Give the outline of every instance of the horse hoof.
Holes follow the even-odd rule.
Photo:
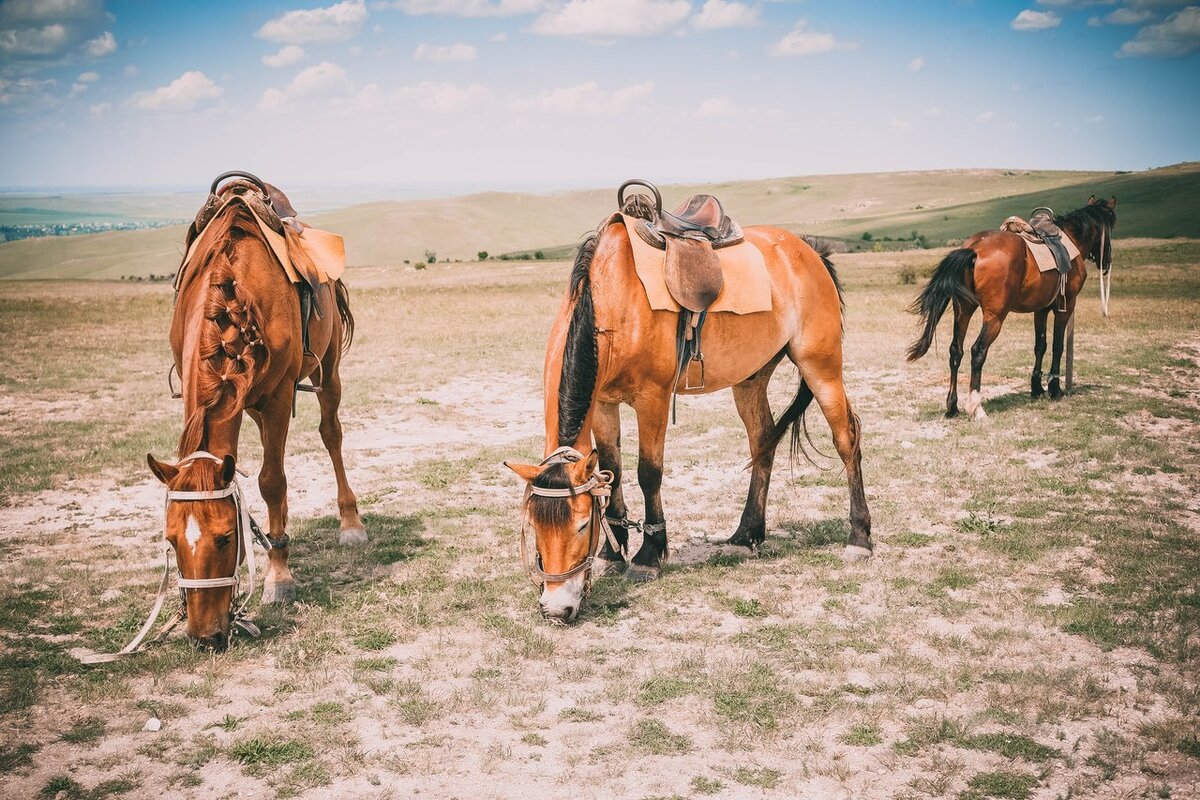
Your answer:
[[[983,407],[981,403],[980,405],[976,407],[972,415],[973,420],[977,421],[981,421],[987,418],[988,416]]]
[[[657,567],[635,564],[630,564],[625,574],[626,579],[635,583],[647,583],[658,579],[661,574],[661,568]]]
[[[289,581],[287,582],[271,582],[265,583],[262,596],[262,604],[282,604],[294,602],[296,597],[295,581]]]
[[[864,561],[870,559],[873,554],[872,550],[868,548],[856,545],[846,545],[841,557],[843,561],[852,562]]]
[[[950,408],[946,411],[945,416],[947,418],[953,418],[957,417],[959,413],[959,409],[956,407]]]
[[[742,530],[738,530],[727,540],[726,544],[730,545],[746,547],[752,551],[756,550],[762,542],[752,536],[751,531]]]
[[[360,526],[342,529],[339,534],[339,545],[359,545],[366,544],[368,540],[367,534],[365,528]]]

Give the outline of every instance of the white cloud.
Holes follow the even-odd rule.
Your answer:
[[[448,83],[421,82],[413,85],[404,86],[391,94],[391,99],[407,109],[414,111],[425,111],[448,114],[476,108],[490,98],[490,92],[486,87],[476,84],[464,86]]]
[[[1012,21],[1010,25],[1015,30],[1024,32],[1029,31],[1038,31],[1056,27],[1061,24],[1061,17],[1053,11],[1044,12],[1024,9]]]
[[[473,45],[462,43],[457,43],[449,45],[432,45],[423,42],[414,50],[413,59],[434,62],[457,62],[474,61],[477,57],[477,50]]]
[[[89,114],[94,117],[99,117],[104,115],[111,109],[111,105],[108,103],[97,103],[89,106]]]
[[[87,71],[82,73],[78,76],[77,81],[83,83],[93,83],[100,80],[101,76],[96,71]]]
[[[994,112],[990,111],[985,111],[979,114],[975,118],[975,122],[983,124],[990,123],[994,118]]]
[[[303,70],[283,89],[270,88],[265,91],[259,100],[258,109],[270,113],[279,113],[291,110],[296,99],[311,96],[333,96],[346,95],[353,89],[346,72],[341,66],[331,62],[322,62]]]
[[[729,98],[723,97],[711,97],[703,100],[695,113],[696,117],[704,119],[738,118],[743,119],[757,117],[777,118],[782,116],[782,111],[775,109],[769,110],[741,107]]]
[[[122,71],[122,75],[126,77],[136,77],[140,74],[140,70],[136,64],[127,64]]]
[[[903,131],[912,130],[912,123],[904,119],[892,117],[889,121],[889,126],[892,130]]]
[[[278,68],[292,66],[301,62],[306,56],[305,50],[301,47],[297,45],[286,45],[277,52],[262,57],[261,61],[266,66],[274,68]]]
[[[0,3],[0,57],[8,64],[42,65],[67,62],[78,56],[88,55],[93,49],[98,49],[97,57],[116,49],[115,39],[103,29],[111,22],[111,17],[105,12],[102,0],[6,0]]]
[[[1132,8],[1123,7],[1116,9],[1098,20],[1104,23],[1116,25],[1132,25],[1142,23],[1150,19],[1154,16],[1154,12],[1144,9],[1140,10]]]
[[[56,84],[55,80],[51,79],[21,78],[13,80],[7,80],[0,76],[0,107],[14,109],[27,109],[48,108],[54,106],[57,101],[50,93]]]
[[[150,111],[186,111],[222,96],[223,90],[209,79],[202,71],[188,71],[169,84],[148,92],[139,92],[131,96],[129,103],[136,109]]]
[[[728,2],[724,0],[707,0],[699,12],[692,19],[692,26],[702,30],[712,30],[736,27],[748,27],[756,25],[759,21],[760,10],[740,2]]]
[[[689,0],[570,0],[565,4],[547,11],[534,22],[532,29],[535,33],[550,36],[574,36],[598,38],[651,36],[667,33],[682,24],[691,13],[692,8]]]
[[[508,34],[504,32],[499,32],[489,36],[489,41],[497,43],[505,42],[508,38]]]
[[[602,89],[594,80],[573,86],[544,91],[533,97],[514,99],[511,104],[514,109],[521,111],[537,111],[572,115],[609,116],[625,113],[637,107],[653,93],[655,83],[648,81],[612,90]]]
[[[398,0],[390,5],[410,15],[441,15],[465,17],[496,17],[529,14],[540,12],[548,6],[550,0]]]
[[[285,43],[298,44],[313,42],[334,42],[348,40],[357,34],[367,16],[367,11],[363,0],[347,0],[328,7],[288,11],[264,24],[255,34],[258,38]]]
[[[106,31],[101,35],[86,42],[85,47],[85,51],[91,58],[100,58],[108,55],[116,51],[118,46],[114,36],[112,32]]]
[[[806,20],[801,19],[797,21],[793,30],[769,48],[770,54],[776,56],[798,56],[811,55],[841,50],[857,50],[861,42],[839,39],[831,33],[808,30]]]
[[[1189,6],[1169,16],[1161,23],[1147,26],[1138,31],[1134,39],[1125,42],[1117,53],[1117,57],[1181,57],[1200,49],[1200,6]]]
[[[910,61],[908,65],[908,70],[912,72],[919,72],[925,65],[925,58],[922,56],[917,56]]]

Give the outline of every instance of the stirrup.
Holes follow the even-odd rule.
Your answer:
[[[312,353],[306,350],[304,353],[304,358],[311,356],[316,362],[315,373],[319,376],[319,380],[313,380],[311,373],[309,377],[310,383],[306,384],[297,381],[296,386],[296,390],[305,392],[318,393],[322,390],[323,378],[323,368],[319,359]]]
[[[685,390],[703,390],[705,387],[705,377],[704,358],[702,353],[697,353],[697,355],[689,360],[687,366],[684,371]],[[692,384],[691,379],[692,372],[691,367],[692,363],[698,363],[700,375],[698,384]]]

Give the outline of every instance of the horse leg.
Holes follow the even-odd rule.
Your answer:
[[[661,489],[666,429],[668,420],[669,394],[658,397],[640,399],[634,410],[637,416],[639,447],[638,482],[644,496],[646,509],[643,540],[627,571],[627,577],[636,583],[658,579],[667,557],[667,534],[661,499]]]
[[[1062,355],[1064,351],[1066,326],[1074,310],[1074,304],[1073,299],[1067,311],[1059,311],[1056,306],[1054,313],[1054,324],[1051,372],[1048,383],[1048,393],[1051,400],[1060,399],[1064,393],[1061,388],[1059,375]]]
[[[284,454],[290,421],[291,407],[291,393],[286,398],[272,397],[254,418],[259,425],[263,448],[263,462],[259,477],[260,492],[268,507],[268,535],[274,542],[286,536],[288,511],[287,500],[287,482],[284,470]],[[295,599],[295,580],[288,566],[289,546],[285,537],[283,546],[273,547],[268,553],[268,565],[264,581],[262,600],[263,604],[289,602]]]
[[[611,494],[606,514],[607,520],[621,552],[615,552],[606,536],[598,558],[603,562],[599,574],[619,574],[626,568],[625,555],[628,551],[628,528],[627,509],[621,486],[620,421],[619,404],[599,402],[594,416],[593,427],[600,469],[612,472]]]
[[[325,374],[321,390],[317,393],[321,414],[319,432],[331,460],[337,484],[337,497],[339,513],[339,545],[363,544],[367,542],[367,534],[359,513],[356,496],[348,484],[342,454],[343,431],[338,414],[342,391],[336,360],[336,349],[331,345],[332,357],[326,358],[333,363],[325,367]]]
[[[1030,395],[1032,399],[1036,399],[1045,394],[1042,382],[1042,368],[1046,347],[1046,327],[1050,308],[1035,312],[1034,319],[1035,336],[1034,351],[1035,364],[1031,376],[1031,390]]]
[[[749,441],[752,461],[751,476],[747,499],[738,528],[728,540],[728,544],[745,546],[755,550],[765,539],[765,509],[775,452],[773,449],[758,456],[772,432],[774,421],[768,399],[767,388],[771,375],[779,361],[778,357],[756,374],[754,378],[734,385],[732,389],[737,410],[745,427]]]
[[[975,310],[975,306],[966,307],[955,301],[953,305],[954,318],[952,339],[949,350],[950,381],[946,404],[946,418],[952,418],[958,416],[958,372],[963,353],[963,345],[969,324]]]
[[[865,496],[861,465],[861,432],[859,420],[853,412],[844,388],[839,352],[835,362],[827,357],[810,355],[800,361],[802,373],[820,407],[831,430],[836,448],[844,464],[848,483],[850,503],[850,536],[843,557],[850,561],[869,557],[873,549],[871,537],[871,519]]]
[[[971,391],[967,403],[967,411],[977,420],[982,420],[987,416],[984,410],[981,395],[981,382],[982,370],[990,347],[998,335],[1003,323],[1003,316],[989,314],[985,310],[981,330],[971,351],[972,358]]]

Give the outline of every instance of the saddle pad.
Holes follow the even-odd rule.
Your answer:
[[[277,233],[261,219],[251,206],[238,194],[230,197],[214,217],[218,216],[229,203],[241,203],[253,217],[269,246],[292,283],[306,282],[315,285],[339,278],[344,270],[345,264],[344,243],[341,236],[306,226],[300,235],[293,234],[286,238]],[[177,291],[181,285],[183,276],[194,254],[205,239],[208,227],[192,243],[181,264],[174,283]],[[300,252],[293,255],[290,251],[289,246],[296,247]]]
[[[1020,234],[1025,241],[1027,247],[1032,254],[1039,270],[1043,272],[1058,271],[1058,267],[1053,254],[1049,246],[1027,234]],[[1067,251],[1069,257],[1072,261],[1081,254],[1074,242],[1064,233],[1061,240]]]
[[[771,290],[772,286],[762,253],[749,242],[742,243],[716,250],[724,279],[722,290],[708,311],[712,313],[727,312],[746,314],[772,310]],[[618,213],[609,218],[608,223],[620,221],[625,225],[634,255],[635,269],[645,289],[652,310],[680,311],[681,307],[674,299],[667,288],[665,277],[665,265],[666,253],[646,243],[635,231],[636,219]]]

